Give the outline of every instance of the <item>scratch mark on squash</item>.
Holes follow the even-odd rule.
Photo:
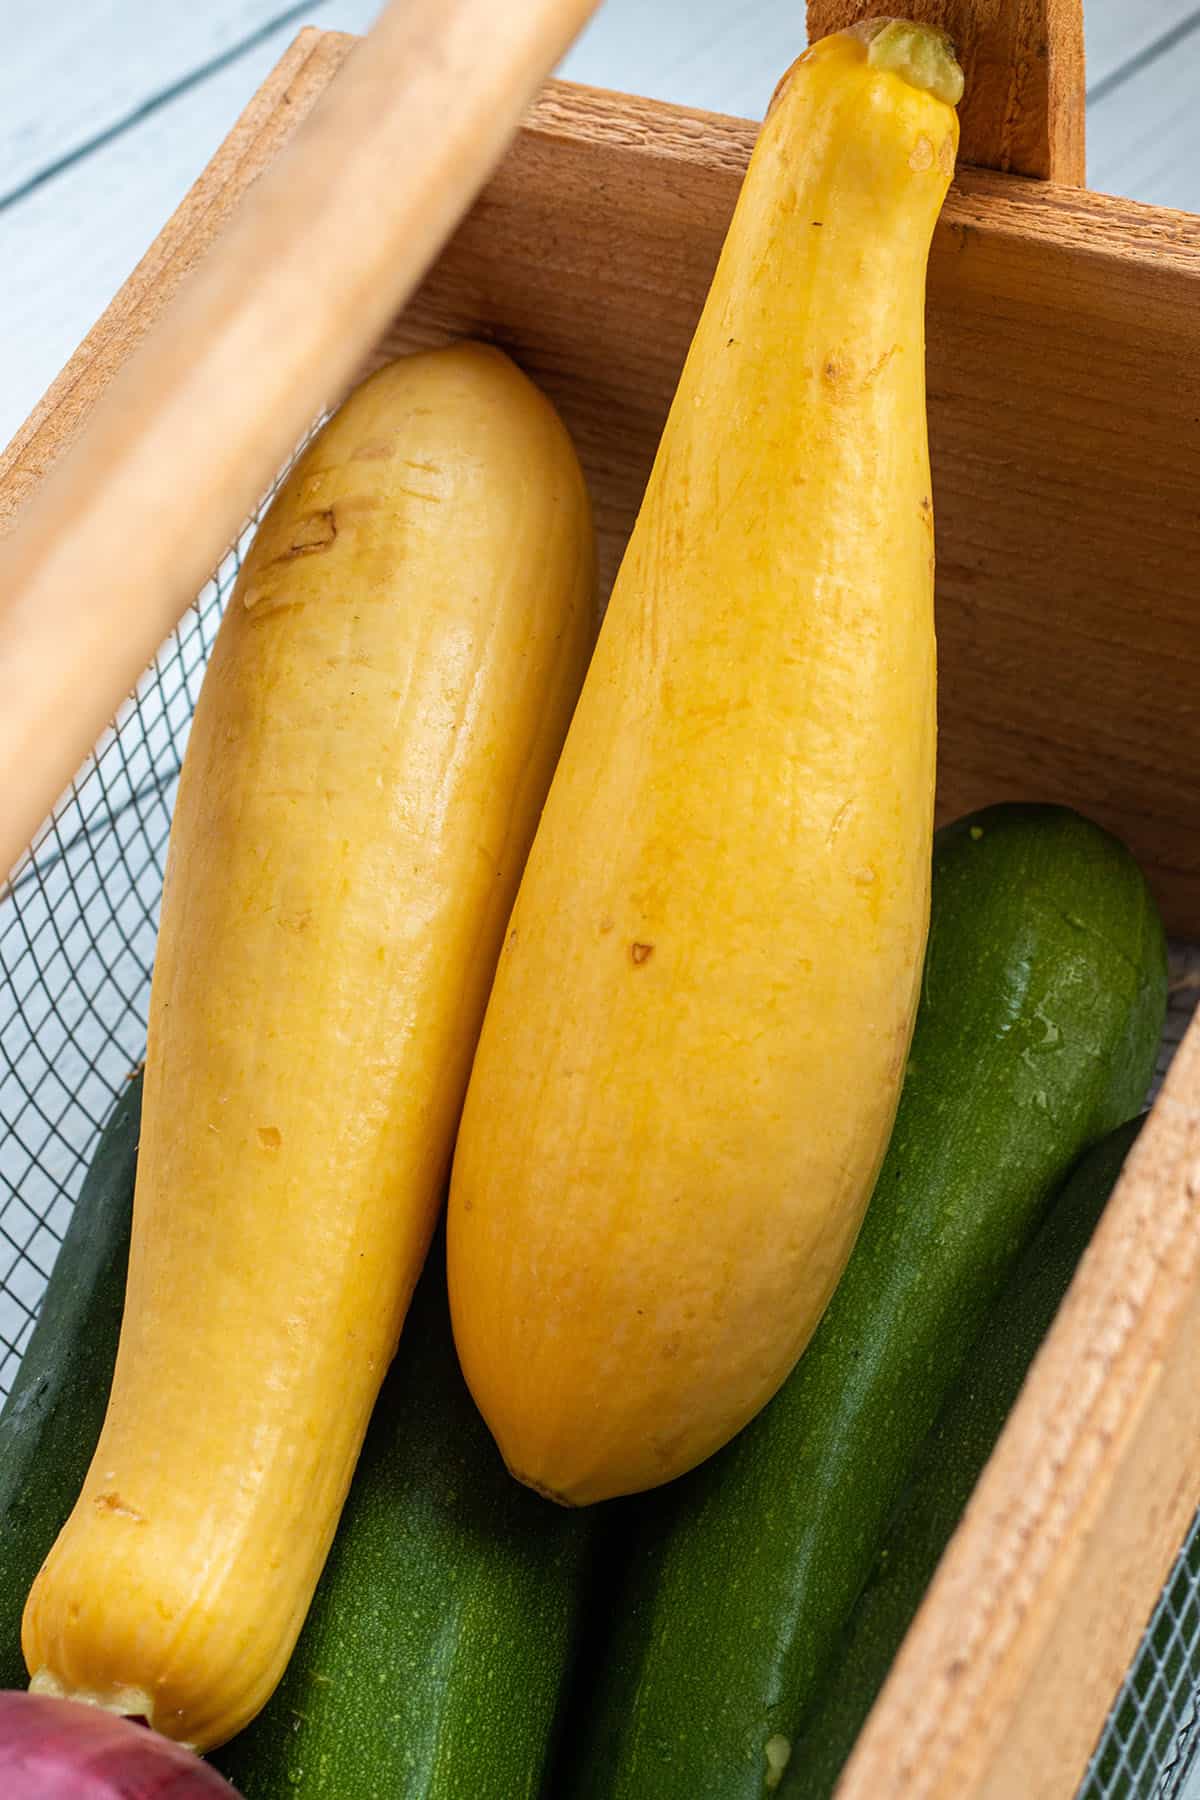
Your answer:
[[[851,815],[856,805],[855,797],[851,796],[844,801],[834,816],[827,831],[826,842],[827,848],[832,848],[833,844]]]
[[[93,1504],[98,1513],[127,1517],[138,1523],[146,1522],[142,1513],[122,1500],[115,1491],[106,1491],[96,1495]]]
[[[273,560],[277,562],[286,562],[298,557],[320,553],[329,547],[337,538],[337,522],[334,507],[327,507],[309,514],[297,521],[289,548]]]

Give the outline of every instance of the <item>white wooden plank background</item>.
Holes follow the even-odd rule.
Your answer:
[[[8,34],[0,81],[0,250],[7,276],[0,294],[0,442],[11,435],[178,202],[239,110],[303,22],[363,31],[377,10],[375,0],[90,0],[86,11],[74,1],[21,7],[20,27]],[[1200,5],[1194,0],[1088,0],[1091,169],[1095,187],[1200,211],[1200,114],[1192,99],[1200,69]],[[802,36],[803,0],[608,0],[564,63],[563,73],[579,79],[757,117]],[[18,0],[0,0],[0,13],[17,8]]]
[[[167,95],[177,85],[244,51],[260,34],[299,29],[313,6],[276,0],[205,0],[199,5],[155,5],[110,0],[94,9],[83,31],[77,5],[24,8],[23,28],[10,46],[0,88],[5,96],[0,133],[3,194],[7,195],[136,114],[146,102]],[[353,29],[374,11],[367,5]]]
[[[121,83],[117,100],[108,84],[108,60],[93,41],[91,62],[81,59],[64,79],[55,62],[25,68],[23,85],[6,95],[10,70],[0,71],[0,171],[9,168],[9,131],[24,190],[6,206],[0,198],[0,262],[8,273],[0,296],[0,442],[8,440],[121,284],[211,156],[221,138],[300,28],[295,8],[284,24],[262,32],[255,27],[271,14],[272,0],[208,0],[196,10],[239,14],[252,35],[246,48],[221,60],[211,72],[187,81],[188,61],[169,29],[147,36],[153,12],[175,14],[175,0],[154,7],[143,0],[110,0],[109,12],[123,16]],[[74,130],[67,93],[57,93],[46,109],[58,117],[65,146],[93,141],[97,146],[39,182],[22,150],[41,127],[21,127],[20,112],[34,113],[31,89],[50,89],[65,80],[80,92],[80,115],[96,128],[86,136]],[[336,0],[331,4],[304,7],[304,13],[349,30],[367,29],[379,0]],[[190,39],[189,57],[203,55],[203,36],[193,25],[178,35]],[[132,27],[133,14],[142,16],[140,54]],[[32,63],[33,44],[26,40],[21,55]]]
[[[1102,90],[1090,110],[1089,182],[1098,191],[1128,195],[1159,205],[1200,213],[1200,107],[1196,104],[1200,82],[1200,12],[1194,11],[1187,28],[1171,35],[1159,53],[1125,64],[1114,87]]]

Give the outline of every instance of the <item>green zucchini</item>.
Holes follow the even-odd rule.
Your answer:
[[[40,1313],[0,1419],[0,1688],[25,1687],[28,1677],[20,1647],[21,1619],[29,1589],[73,1506],[98,1439],[111,1383],[123,1308],[141,1108],[141,1073],[125,1087],[105,1124],[47,1286]]]
[[[1138,1110],[1152,1076],[1167,996],[1163,927],[1138,867],[1116,839],[1062,807],[1006,805],[986,810],[940,832],[935,840],[932,915],[921,1002],[895,1131],[856,1249],[810,1348],[773,1401],[725,1450],[680,1482],[607,1510],[608,1624],[584,1656],[592,1691],[580,1701],[554,1792],[606,1800],[755,1800],[778,1787],[794,1734],[875,1560],[888,1516],[993,1299],[1049,1197],[1085,1148]]]
[[[1117,1129],[1086,1154],[1053,1202],[1049,1214],[1012,1271],[973,1348],[967,1373],[949,1398],[922,1449],[911,1480],[890,1523],[875,1569],[856,1605],[814,1705],[805,1718],[779,1789],[779,1800],[828,1800],[949,1540],[1020,1391],[1030,1365],[1051,1324],[1144,1121],[1139,1116]]]
[[[246,1800],[519,1800],[541,1793],[575,1639],[592,1531],[590,1515],[556,1508],[509,1478],[461,1377],[453,1348],[445,1276],[443,1235],[438,1233],[412,1303],[395,1360],[379,1397],[342,1519],[302,1634],[280,1687],[258,1718],[212,1758]]]
[[[440,1233],[413,1300],[400,1347],[380,1396],[339,1529],[309,1616],[283,1682],[260,1717],[214,1759],[249,1800],[451,1800],[518,1800],[540,1793],[574,1640],[592,1536],[591,1517],[547,1504],[508,1477],[462,1380],[453,1349]],[[24,1686],[28,1678],[19,1645],[21,1616],[29,1588],[72,1506],[98,1440],[115,1361],[127,1266],[142,1086],[140,1076],[126,1088],[105,1127],[47,1289],[42,1311],[0,1421],[0,1687]]]

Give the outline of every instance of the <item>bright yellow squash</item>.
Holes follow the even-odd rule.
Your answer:
[[[144,1715],[165,1734],[205,1749],[230,1736],[262,1706],[279,1678],[305,1615],[435,1221],[475,1042],[513,896],[586,665],[594,628],[592,530],[581,470],[552,407],[500,352],[464,345],[395,362],[358,389],[304,455],[264,522],[227,609],[197,710],[176,809],[153,986],[129,1287],[111,1404],[83,1493],[31,1592],[22,1635],[34,1686]]]
[[[514,910],[472,1074],[451,1180],[449,1267],[456,1341],[469,1384],[513,1473],[551,1496],[576,1505],[660,1484],[707,1457],[765,1403],[806,1345],[849,1253],[889,1137],[910,1039],[927,927],[935,750],[933,528],[924,385],[924,293],[928,245],[954,166],[961,75],[941,34],[894,24],[826,39],[794,65],[763,128],[666,428]]]

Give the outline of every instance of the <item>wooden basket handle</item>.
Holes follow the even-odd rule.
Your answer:
[[[960,108],[962,159],[973,164],[1076,186],[1085,185],[1085,68],[1082,0],[900,0],[897,10],[907,17],[941,26],[952,36],[966,76],[966,91]],[[808,0],[808,25],[810,42],[890,9],[881,0]]]
[[[366,353],[415,287],[498,161],[525,109],[598,0],[393,0],[288,145],[248,193],[229,226],[98,401],[85,430],[24,506],[0,549],[0,879],[14,863],[154,654],[202,586],[255,503],[322,406],[338,399]]]

